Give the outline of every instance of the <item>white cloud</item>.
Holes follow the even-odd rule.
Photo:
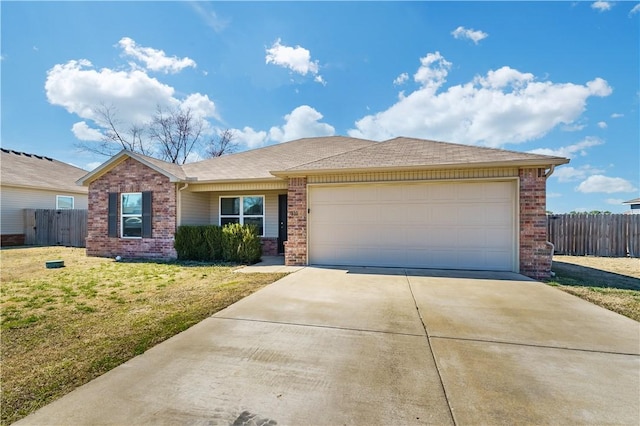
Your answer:
[[[551,192],[547,192],[546,197],[549,198],[558,198],[562,197],[562,194],[560,193]]]
[[[90,162],[89,164],[88,162],[84,168],[86,170],[91,171],[93,170],[102,164],[102,162]]]
[[[451,32],[454,38],[459,39],[467,39],[471,40],[476,44],[483,39],[485,39],[489,35],[486,33],[478,30],[468,29],[462,26],[460,26]]]
[[[577,191],[585,193],[607,193],[630,192],[636,191],[636,189],[632,184],[632,183],[622,178],[614,177],[609,177],[602,175],[592,175],[582,182],[580,184],[576,189]]]
[[[612,2],[604,1],[600,0],[591,4],[591,8],[595,9],[601,12],[612,10],[611,9],[613,6]]]
[[[564,183],[568,182],[577,181],[584,179],[589,175],[595,174],[599,174],[604,172],[604,170],[595,168],[589,165],[582,166],[577,168],[570,166],[563,165],[562,167],[557,168],[551,176],[552,178],[556,178],[559,182]]]
[[[246,145],[249,149],[256,148],[262,146],[266,144],[268,140],[268,135],[266,131],[256,131],[250,127],[245,127],[242,129],[233,129],[234,136],[235,136],[234,140],[240,144]]]
[[[78,61],[73,60],[63,64],[57,64],[47,72],[45,88],[48,101],[52,104],[64,107],[68,112],[76,114],[82,118],[94,120],[98,118],[95,109],[102,104],[117,106],[120,117],[126,117],[133,122],[144,122],[149,120],[158,105],[163,107],[170,106],[177,106],[180,102],[173,97],[174,93],[173,88],[150,77],[142,70],[116,71],[106,68],[97,71],[88,60],[82,59]]]
[[[213,29],[217,33],[221,32],[229,26],[230,20],[225,18],[220,17],[217,13],[209,8],[207,3],[197,1],[188,2],[190,5],[198,15],[202,18],[206,25]]]
[[[604,201],[608,204],[613,205],[620,205],[625,201],[624,199],[608,198]]]
[[[631,16],[635,14],[640,12],[640,3],[634,6],[629,13],[629,16]]]
[[[618,113],[612,113],[610,117],[615,119],[616,118],[620,118],[624,117],[624,114]]]
[[[196,62],[187,57],[182,58],[172,57],[168,57],[163,50],[159,50],[149,47],[138,46],[135,41],[128,37],[123,37],[118,43],[123,50],[125,55],[132,57],[139,61],[144,63],[146,68],[153,71],[161,71],[165,73],[176,73],[187,67],[196,67]]]
[[[220,118],[216,110],[215,103],[209,99],[208,95],[203,95],[199,93],[189,94],[182,102],[180,106],[181,109],[185,110],[189,109],[195,117],[203,119],[210,118],[214,118],[220,121]]]
[[[586,126],[587,125],[580,123],[570,123],[572,124],[562,125],[561,130],[569,132],[573,132],[583,130]]]
[[[607,96],[613,91],[605,80],[597,78],[583,85],[571,83],[556,83],[549,81],[537,81],[534,75],[508,67],[488,71],[485,76],[477,76],[469,82],[451,86],[442,90],[452,64],[436,51],[421,58],[421,64],[413,78],[421,87],[407,95],[401,94],[397,102],[386,110],[363,117],[355,123],[355,128],[348,131],[349,136],[378,140],[383,140],[402,135],[498,147],[508,143],[518,143],[540,138],[559,125],[570,125],[580,118],[585,109],[587,98],[594,96]]]
[[[283,126],[273,127],[269,130],[269,138],[274,141],[279,142],[283,142],[305,137],[324,136],[330,136],[335,134],[334,127],[326,123],[319,122],[323,117],[323,115],[308,105],[303,105],[296,108],[289,114],[284,117],[286,122]]]
[[[581,141],[574,144],[556,149],[544,148],[536,149],[529,151],[530,153],[563,157],[573,158],[578,155],[583,156],[587,155],[587,148],[604,144],[604,141],[596,137],[588,136]]]
[[[265,60],[267,64],[273,63],[273,64],[287,68],[305,77],[309,72],[315,76],[314,80],[319,83],[326,84],[325,80],[318,74],[319,70],[318,60],[312,62],[310,51],[300,46],[291,47],[281,44],[281,40],[279,37],[270,48],[266,49],[266,55]]]
[[[408,81],[409,77],[408,73],[405,72],[405,73],[400,74],[393,82],[394,85],[401,85]]]
[[[608,126],[606,122],[602,121],[601,121],[597,123],[597,126],[602,129],[606,129]]]
[[[214,102],[205,95],[198,93],[193,93],[180,100],[176,97],[174,88],[151,77],[143,69],[115,70],[107,68],[97,69],[86,58],[55,65],[48,70],[45,85],[46,96],[50,104],[61,106],[69,112],[85,120],[75,124],[72,130],[79,140],[96,140],[97,133],[102,131],[108,126],[102,120],[99,110],[104,107],[112,108],[120,129],[128,129],[133,124],[141,125],[150,121],[159,106],[164,109],[190,108],[196,117],[205,119],[205,130],[212,130],[206,118],[219,119]]]
[[[74,124],[73,125],[71,130],[77,139],[85,141],[99,141],[103,139],[103,134],[99,130],[89,127],[85,121],[81,121]]]

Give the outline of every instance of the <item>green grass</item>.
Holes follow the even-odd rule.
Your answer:
[[[567,262],[558,262],[554,261],[552,269],[556,276],[547,282],[562,290],[610,310],[640,322],[640,279],[619,273],[610,272]]]
[[[83,249],[54,248],[26,248],[1,250],[2,273],[0,303],[2,309],[0,343],[2,351],[2,384],[0,425],[10,424],[87,382],[283,276],[285,274],[238,274],[233,272],[235,267],[193,263],[118,262],[108,259],[86,257]],[[51,259],[64,259],[66,268],[45,269],[44,262]]]

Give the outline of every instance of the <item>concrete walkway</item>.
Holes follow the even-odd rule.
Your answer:
[[[19,424],[218,424],[222,425],[453,424],[637,424],[640,417],[640,324],[550,287],[515,274],[363,268],[337,269],[306,267],[265,288],[117,368],[22,420]]]

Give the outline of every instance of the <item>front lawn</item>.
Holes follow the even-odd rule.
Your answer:
[[[21,248],[0,250],[2,272],[0,301],[2,310],[0,343],[2,351],[1,425],[10,424],[98,376],[285,275],[281,274],[241,274],[232,272],[237,266],[219,266],[195,263],[116,262],[111,259],[86,257],[84,249],[50,247],[46,248]],[[45,269],[45,261],[58,259],[65,260],[65,267],[60,269]]]
[[[640,259],[635,258],[602,258],[587,256],[554,256],[552,269],[556,275],[548,283],[568,293],[572,294],[610,310],[626,316],[640,322]]]

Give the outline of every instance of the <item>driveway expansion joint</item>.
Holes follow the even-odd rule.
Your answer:
[[[517,346],[541,348],[544,349],[553,349],[581,352],[596,353],[640,357],[640,353],[632,353],[608,351],[591,349],[577,348],[557,346],[537,344],[531,344],[515,342],[487,339],[479,339],[434,335],[428,337],[431,339],[453,340],[482,343],[489,343],[509,345]]]
[[[426,337],[422,334],[407,333],[395,332],[380,330],[362,329],[315,324],[310,324],[264,320],[247,318],[237,318],[218,316],[213,316],[212,319],[218,319],[238,321],[256,322],[270,324],[274,324],[304,327],[309,327],[327,329],[350,331],[393,335],[417,337]]]
[[[429,352],[434,363],[438,377],[447,405],[452,422],[455,426],[458,424],[454,415],[450,400],[450,397],[447,392],[439,365],[432,348],[431,341],[424,319],[421,314],[410,280],[405,269],[405,278],[417,313],[425,333],[424,337],[426,337],[429,350]]]

